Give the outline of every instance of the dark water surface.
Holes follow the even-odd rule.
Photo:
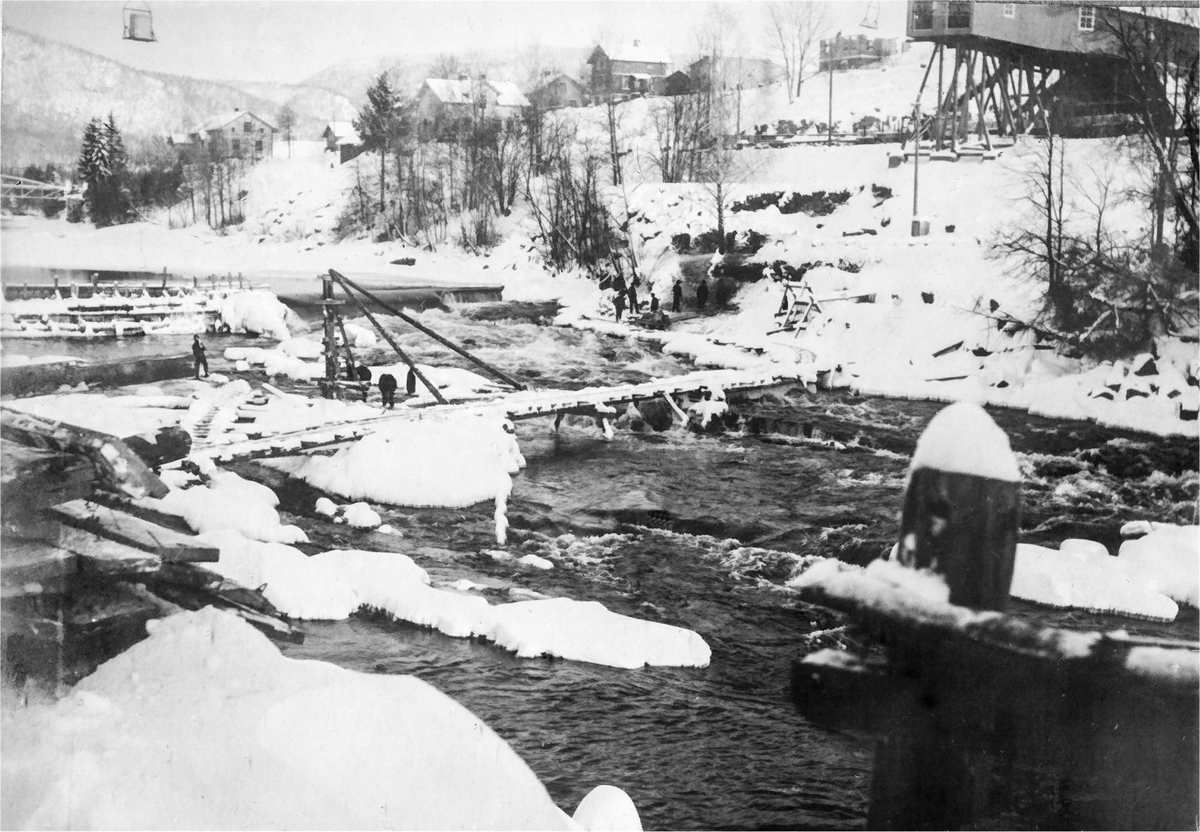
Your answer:
[[[694,629],[713,647],[710,667],[621,670],[562,660],[520,659],[486,642],[456,639],[372,614],[328,624],[306,624],[307,642],[285,652],[371,672],[415,674],[462,702],[515,747],[569,814],[594,785],[613,783],[631,794],[646,828],[860,828],[865,824],[873,741],[867,736],[817,729],[792,709],[787,691],[790,662],[814,649],[849,640],[838,615],[799,602],[784,585],[803,557],[819,555],[866,563],[893,543],[907,463],[917,437],[942,404],[855,397],[847,393],[808,394],[797,388],[780,399],[739,406],[743,427],[722,437],[620,430],[610,443],[585,419],[569,419],[556,436],[549,420],[521,422],[517,433],[529,466],[516,478],[509,508],[511,555],[538,554],[556,564],[549,572],[495,560],[491,504],[458,510],[382,508],[385,520],[403,532],[400,539],[330,525],[311,516],[312,490],[299,485],[283,489],[283,510],[310,533],[315,551],[336,546],[398,550],[412,555],[440,585],[464,577],[494,587],[486,592],[493,603],[524,599],[526,591],[600,602],[616,612]],[[1195,445],[996,410],[1021,459],[1025,481],[1024,541],[1053,544],[1079,534],[1117,547],[1119,525],[1130,518],[1194,522],[1197,488]],[[535,383],[568,387],[637,381],[691,369],[634,341],[520,323],[480,324],[443,312],[426,312],[422,321],[470,345],[485,359]],[[1170,625],[1016,605],[1016,613],[1050,624],[1195,639],[1199,631],[1194,610]],[[424,362],[467,366],[425,338],[404,334],[400,343]],[[745,434],[751,423],[775,429],[761,438]]]
[[[538,554],[556,565],[547,572],[496,559],[491,503],[464,509],[378,508],[400,538],[334,525],[312,512],[317,492],[302,483],[279,487],[283,517],[308,531],[313,552],[337,547],[403,551],[429,571],[436,586],[464,578],[488,585],[492,603],[529,598],[528,592],[601,602],[615,612],[695,629],[713,649],[709,667],[622,670],[563,660],[521,659],[484,641],[453,638],[371,613],[338,622],[306,622],[306,644],[283,648],[291,657],[319,659],[366,672],[416,675],[463,703],[515,747],[568,815],[589,790],[605,782],[629,792],[647,829],[861,828],[865,824],[873,744],[871,737],[816,728],[793,710],[787,690],[790,662],[817,648],[855,641],[839,615],[802,603],[784,586],[802,559],[819,554],[865,564],[893,544],[908,460],[920,432],[942,404],[858,397],[844,392],[809,394],[798,387],[777,398],[734,406],[741,421],[724,437],[621,429],[610,442],[586,419],[569,417],[556,435],[550,419],[521,422],[517,433],[529,466],[513,481],[508,555]],[[1083,536],[1103,542],[1115,553],[1121,523],[1135,519],[1195,523],[1198,485],[1195,441],[1169,440],[997,410],[992,413],[1013,441],[1025,477],[1022,540],[1056,546],[1064,537]],[[641,381],[686,373],[692,368],[637,341],[527,323],[469,321],[452,311],[424,311],[420,320],[473,349],[480,357],[533,384],[571,388]],[[1194,609],[1170,625],[1015,605],[1017,614],[1060,627],[1128,629],[1131,633],[1197,639],[1200,629]],[[424,363],[470,367],[447,350],[388,317],[402,347]],[[231,336],[208,338],[214,372],[231,372],[220,350],[252,342]],[[383,343],[363,356],[368,364],[396,362]],[[313,391],[312,385],[279,381],[287,389]]]

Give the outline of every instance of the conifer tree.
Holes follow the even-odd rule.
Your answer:
[[[378,150],[380,154],[380,193],[379,210],[383,212],[385,205],[386,158],[394,137],[400,132],[401,111],[398,93],[391,86],[386,73],[381,73],[367,91],[368,102],[359,113],[353,123],[366,150]]]
[[[85,127],[77,173],[84,184],[84,197],[93,223],[99,227],[128,222],[133,215],[128,184],[127,155],[114,118],[111,113],[106,123],[94,117]]]

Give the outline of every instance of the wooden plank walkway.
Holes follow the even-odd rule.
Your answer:
[[[637,384],[585,388],[580,390],[522,391],[508,394],[502,398],[419,407],[402,407],[372,417],[350,420],[272,434],[237,442],[221,444],[218,437],[209,436],[193,445],[192,454],[223,462],[293,455],[358,439],[394,422],[422,418],[435,414],[499,415],[514,421],[565,414],[591,415],[600,418],[614,418],[625,405],[655,398],[700,395],[706,392],[745,393],[801,382],[803,377],[795,373],[762,373],[728,370],[712,370]]]

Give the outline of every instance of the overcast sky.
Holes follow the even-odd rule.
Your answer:
[[[343,59],[395,54],[431,55],[443,52],[465,54],[473,50],[522,50],[535,41],[547,46],[592,46],[600,38],[639,39],[682,56],[694,50],[694,32],[713,4],[692,0],[661,0],[652,3],[621,0],[510,2],[499,0],[443,0],[439,1],[332,0],[149,0],[157,43],[122,41],[122,3],[108,0],[6,0],[0,4],[3,23],[83,48],[141,69],[213,79],[297,82]],[[859,25],[868,10],[868,0],[835,0],[831,5],[831,25],[845,34],[870,33]],[[752,40],[763,42],[761,1],[723,3]],[[903,35],[904,0],[881,0],[879,36]]]

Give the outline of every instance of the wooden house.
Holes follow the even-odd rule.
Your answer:
[[[363,152],[362,142],[352,123],[348,122],[328,122],[322,136],[326,143],[326,151],[339,153],[339,163],[344,163],[354,158]]]
[[[440,137],[466,128],[476,118],[518,119],[531,103],[513,83],[461,77],[457,80],[445,79],[426,79],[418,93],[416,107],[418,135],[424,140]]]
[[[278,129],[254,113],[236,108],[232,111],[212,117],[189,132],[189,144],[198,147],[203,147],[218,158],[240,158],[253,162],[271,158],[273,149],[273,136]]]
[[[763,87],[778,80],[783,76],[780,68],[770,60],[736,57],[724,57],[715,59],[711,56],[705,56],[689,65],[687,74],[690,79],[693,90],[708,90],[725,91],[741,89],[745,90]]]
[[[948,142],[953,150],[971,128],[990,146],[989,131],[1013,137],[1033,130],[1076,135],[1109,135],[1133,130],[1134,114],[1148,106],[1157,111],[1150,118],[1165,117],[1166,102],[1144,102],[1134,90],[1123,50],[1153,53],[1152,60],[1161,65],[1185,66],[1196,60],[1200,39],[1197,27],[1111,5],[1096,5],[1068,0],[1057,3],[1004,3],[967,0],[909,0],[906,34],[912,39],[936,44],[920,88],[933,82],[942,95],[934,112],[922,121],[921,132],[941,148]],[[946,62],[947,50],[953,50],[953,64]]]
[[[589,87],[594,100],[607,100],[611,97],[621,100],[650,95],[662,95],[665,91],[666,79],[671,61],[666,53],[642,45],[641,40],[634,40],[631,45],[616,47],[611,52],[598,45],[593,51],[587,62],[591,69],[591,75]]]
[[[566,107],[579,107],[586,103],[587,97],[583,85],[566,74],[561,74],[549,80],[529,95],[530,103],[542,110],[551,110]]]
[[[860,34],[852,37],[838,37],[820,40],[819,71],[824,72],[834,69],[841,70],[858,68],[875,63],[900,52],[907,47],[907,41],[902,45],[899,38],[871,38]]]

